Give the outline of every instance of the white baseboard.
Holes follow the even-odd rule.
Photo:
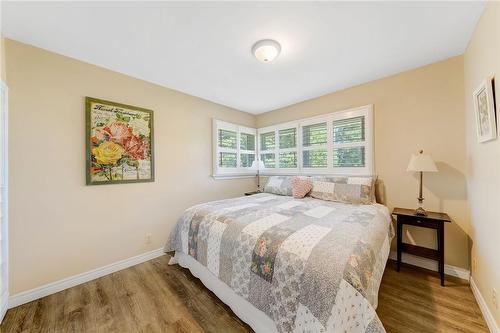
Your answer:
[[[420,257],[405,253],[402,253],[402,262],[405,263],[416,266],[434,271],[438,271],[438,266],[437,261],[425,258]],[[445,264],[445,274],[463,279],[468,281],[470,277],[470,271],[462,268]],[[391,251],[389,257],[390,259],[397,260],[397,251]]]
[[[76,275],[54,282],[20,293],[13,295],[9,298],[8,309],[12,308],[32,301],[58,292],[72,287],[98,278],[124,269],[147,261],[163,255],[165,250],[162,248],[148,252],[110,264],[93,270]]]
[[[9,296],[8,291],[5,291],[3,295],[0,298],[1,303],[0,306],[0,323],[1,323],[5,315],[8,308],[8,304]]]
[[[500,333],[500,330],[493,316],[493,315],[487,305],[486,302],[478,288],[475,282],[473,277],[471,277],[470,280],[470,286],[478,304],[481,311],[486,322],[491,333]]]

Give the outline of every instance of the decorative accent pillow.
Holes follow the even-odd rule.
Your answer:
[[[304,198],[311,190],[313,186],[312,180],[307,178],[303,179],[302,179],[298,177],[293,177],[292,182],[292,194],[294,198]]]
[[[314,176],[312,181],[318,181],[335,183],[344,184],[351,184],[364,185],[370,187],[370,199],[372,203],[376,203],[375,190],[376,177],[368,176]]]
[[[376,184],[377,178],[376,176],[372,177],[361,177],[363,176],[356,177],[352,176],[354,177],[348,177],[348,184],[356,184],[365,185],[370,187],[370,196],[372,203],[376,203],[376,192],[375,194],[376,188]]]
[[[269,193],[288,196],[292,196],[292,176],[269,176],[267,183],[264,188],[264,192]]]
[[[313,181],[313,187],[311,193],[311,197],[323,200],[341,202],[355,204],[372,204],[371,191],[371,186],[359,184],[340,183],[320,181]]]

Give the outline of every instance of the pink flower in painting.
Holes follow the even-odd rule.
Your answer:
[[[103,140],[107,139],[107,134],[103,129],[99,128],[97,128],[94,132],[94,134],[91,138],[92,144],[93,142],[96,146],[97,145]]]
[[[95,138],[99,141],[106,139],[108,134],[107,133],[107,132],[100,128],[98,128],[94,130]]]
[[[115,122],[110,125],[105,127],[104,126],[104,131],[108,134],[109,138],[109,140],[114,142],[123,146],[125,146],[125,144],[129,139],[133,137],[132,130],[127,124],[119,122]]]
[[[124,147],[126,151],[127,154],[132,158],[136,160],[141,160],[145,159],[146,149],[147,149],[147,145],[144,140],[136,136],[131,136],[125,143]]]

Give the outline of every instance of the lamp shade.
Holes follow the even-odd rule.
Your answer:
[[[262,160],[254,160],[252,163],[251,168],[256,170],[260,170],[265,168],[265,166]]]
[[[420,153],[416,154],[412,154],[407,169],[407,171],[422,172],[437,172],[438,170],[433,160],[430,155],[425,154],[424,155],[422,150]]]

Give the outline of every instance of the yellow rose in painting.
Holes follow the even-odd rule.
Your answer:
[[[118,144],[110,141],[105,141],[97,147],[92,149],[92,153],[95,157],[98,164],[115,164],[122,156],[124,152],[124,148]]]

